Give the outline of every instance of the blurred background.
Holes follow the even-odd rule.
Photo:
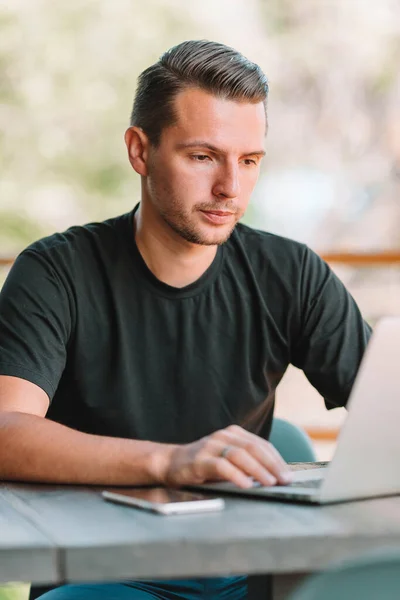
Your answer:
[[[139,198],[139,182],[126,159],[123,137],[128,122],[138,74],[169,47],[186,39],[205,38],[232,45],[261,66],[270,79],[269,128],[266,157],[260,180],[245,220],[249,225],[301,240],[325,257],[353,294],[372,325],[381,315],[400,314],[400,3],[396,0],[382,0],[373,3],[361,0],[206,0],[197,3],[184,0],[71,0],[67,3],[53,0],[0,0],[0,285],[13,258],[31,241],[69,226],[106,218],[130,210]],[[322,399],[297,370],[290,368],[278,391],[277,414],[304,426],[315,440],[319,459],[330,458],[345,410],[326,411]]]

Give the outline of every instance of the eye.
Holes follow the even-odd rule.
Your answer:
[[[255,165],[257,165],[258,164],[256,160],[254,159],[247,158],[243,161],[246,166]]]
[[[196,161],[199,162],[206,162],[207,160],[211,160],[209,156],[208,155],[200,154],[193,154],[195,155],[191,155],[191,158]]]

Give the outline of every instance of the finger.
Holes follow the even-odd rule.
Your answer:
[[[245,435],[237,435],[225,430],[224,433],[224,441],[229,445],[235,447],[244,449],[267,471],[275,477],[278,483],[283,484],[289,483],[292,479],[292,474],[287,464],[272,445],[264,440],[253,434]],[[260,480],[261,484],[264,481]]]
[[[276,458],[273,447],[264,448],[258,445],[251,444],[246,446],[245,449],[265,468],[276,478],[279,484],[289,484],[292,480],[292,474],[286,463],[284,463],[284,467]]]
[[[284,484],[290,483],[292,480],[292,472],[287,464],[276,449],[270,442],[263,440],[263,444],[257,444],[257,438],[255,444],[251,443],[246,449],[277,477],[279,483]]]
[[[275,447],[268,441],[253,433],[248,431],[237,425],[234,425],[226,429],[233,432],[234,434],[249,440],[264,447],[269,449],[274,455],[283,468],[287,468],[287,464],[282,457]]]
[[[219,457],[211,457],[206,461],[204,463],[204,481],[220,480],[229,481],[231,482],[240,488],[248,489],[254,486],[254,482],[252,478],[247,475],[227,459]]]
[[[284,470],[290,473],[290,470],[287,463],[276,448],[269,440],[265,440],[254,434],[250,434],[253,435],[256,440],[260,440],[261,439],[263,446],[267,447],[268,449],[275,458],[275,459],[281,467]]]
[[[277,485],[277,477],[270,471],[269,467],[264,465],[247,450],[237,446],[232,446],[229,451],[225,456],[225,460],[227,460],[247,475],[265,486]]]
[[[232,426],[238,429],[240,434],[244,435],[247,438],[255,443],[257,443],[266,448],[274,455],[277,461],[284,469],[287,468],[287,464],[282,457],[275,447],[268,441],[253,433],[248,431],[237,425]]]

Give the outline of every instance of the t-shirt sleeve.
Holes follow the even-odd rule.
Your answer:
[[[70,304],[66,289],[48,257],[43,253],[28,249],[17,258],[0,292],[0,375],[16,376],[29,381],[41,387],[47,394],[51,400],[56,390],[66,363],[68,341],[71,331],[71,315]]]
[[[292,351],[292,363],[303,370],[310,383],[317,389],[324,398],[327,408],[332,408],[346,404],[371,333],[371,328],[364,320],[356,303],[343,284],[326,263],[316,254],[307,247],[302,264],[301,284],[299,294],[300,302],[299,329],[300,333]]]

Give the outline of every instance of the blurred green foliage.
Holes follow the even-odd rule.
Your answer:
[[[0,600],[28,600],[29,594],[29,584],[7,584],[9,585],[0,586]]]
[[[138,74],[157,59],[164,50],[185,39],[198,38],[214,39],[235,47],[263,67],[271,82],[267,164],[269,174],[301,165],[323,171],[331,170],[338,181],[355,179],[361,190],[397,171],[389,166],[400,160],[400,144],[397,138],[400,37],[400,7],[388,0],[364,9],[346,1],[286,0],[256,0],[249,5],[245,0],[204,0],[200,3],[189,3],[185,0],[150,0],[144,4],[135,0],[113,3],[108,0],[56,3],[51,0],[21,0],[15,3],[0,3],[0,254],[14,254],[34,239],[72,225],[104,218],[129,210],[139,200],[139,178],[133,173],[126,156],[123,135],[128,123]],[[270,225],[263,212],[250,207],[244,222],[268,229]],[[335,223],[346,211],[344,194],[337,194],[337,211],[327,217],[332,230],[341,231]],[[381,185],[382,193],[397,199],[396,192]]]
[[[6,248],[10,254],[17,254],[19,250],[40,237],[44,235],[44,230],[38,221],[32,218],[13,212],[9,209],[8,211],[0,211],[0,234],[1,246]]]

